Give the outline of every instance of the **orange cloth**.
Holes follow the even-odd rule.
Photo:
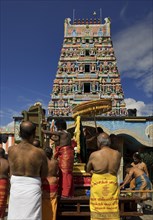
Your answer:
[[[7,204],[8,189],[8,185],[9,185],[8,179],[0,179],[0,218],[4,218],[5,216],[5,212]]]
[[[73,196],[74,192],[73,187],[74,189],[73,178],[73,172],[74,154],[74,150],[72,146],[65,146],[59,147],[59,145],[56,149],[55,158],[58,158],[59,160],[59,165],[60,171],[59,176],[60,180],[59,181],[59,185],[61,192],[61,196],[68,197],[69,197]]]
[[[56,220],[57,204],[58,186],[58,178],[54,177],[47,177],[42,180],[42,189],[43,193],[42,200],[42,220]]]

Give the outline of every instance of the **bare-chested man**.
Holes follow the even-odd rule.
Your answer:
[[[9,162],[10,166],[11,180],[11,185],[9,205],[8,212],[8,220],[34,219],[41,220],[41,177],[47,176],[48,169],[46,156],[43,150],[35,147],[32,144],[35,137],[36,126],[30,121],[26,121],[21,123],[20,128],[20,135],[22,139],[20,143],[9,148],[8,157]]]
[[[148,168],[147,170],[147,165],[143,162],[141,157],[139,153],[137,152],[136,151],[133,155],[133,162],[130,164],[134,167],[136,167],[144,171],[149,178]]]
[[[3,220],[5,216],[5,211],[7,204],[8,189],[9,185],[8,183],[9,183],[8,177],[9,173],[9,166],[8,162],[5,158],[5,150],[2,148],[0,148],[0,220]]]
[[[57,131],[52,131],[54,132],[43,130],[42,130],[44,133],[50,135],[52,140],[54,140],[56,148],[55,151],[54,157],[59,160],[59,166],[60,170],[59,175],[59,186],[61,190],[61,196],[64,197],[69,197],[73,196],[73,172],[74,154],[74,150],[72,146],[71,145],[71,134],[66,130],[67,128],[66,121],[63,119],[58,119],[57,121],[56,119],[55,125],[57,129]]]
[[[132,166],[138,168],[146,173],[146,174],[149,178],[148,168],[147,170],[147,165],[143,162],[141,157],[139,153],[137,152],[136,151],[133,155],[133,162],[131,164]],[[135,189],[136,185],[135,180],[135,178],[132,178],[132,179],[129,184],[130,184],[130,187],[131,189]],[[128,173],[124,179],[125,182],[127,177],[128,179]]]
[[[65,120],[62,119],[58,119],[55,123],[55,125],[57,129],[57,131],[54,131],[42,130],[44,133],[50,135],[51,139],[55,142],[55,146],[61,146],[59,147],[66,146],[70,146],[71,144],[71,135],[70,133],[66,131],[66,127],[67,128]]]
[[[108,218],[114,220],[119,220],[119,213],[118,200],[119,190],[117,182],[117,173],[119,169],[121,157],[121,154],[117,151],[110,148],[111,142],[109,137],[106,133],[102,132],[97,138],[97,145],[99,150],[98,150],[94,152],[90,155],[88,163],[86,169],[87,172],[91,172],[92,174],[91,184],[90,203],[91,218],[92,220],[100,218],[100,219],[104,219]]]
[[[127,164],[125,170],[127,175],[126,176],[121,186],[120,187],[121,189],[125,187],[124,186],[130,182],[134,177],[135,179],[135,190],[149,190],[151,189],[151,185],[152,185],[150,180],[149,179],[149,178],[145,172],[145,171],[142,170],[137,167],[133,167],[133,165],[129,164]],[[138,195],[144,199],[150,199],[151,197],[151,193],[140,193],[136,194]],[[138,211],[142,212],[143,210],[142,211],[143,206],[143,203],[139,203],[138,206]]]
[[[151,189],[150,186],[151,188],[151,183],[146,173],[144,173],[146,172],[142,170],[137,167],[133,167],[131,164],[127,164],[125,170],[127,174],[126,179],[127,180],[124,180],[122,185],[119,187],[124,188],[125,185],[130,182],[132,178],[135,178],[136,180],[136,186],[135,188],[136,190],[141,189]],[[142,178],[139,178],[140,177]]]
[[[58,161],[51,157],[53,156],[53,152],[51,148],[50,147],[46,147],[45,150],[48,162],[48,174],[47,178],[43,178],[42,181],[43,196],[42,207],[42,220],[56,220],[57,203],[58,189],[58,172],[59,174]]]

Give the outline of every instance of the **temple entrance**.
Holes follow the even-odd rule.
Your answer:
[[[85,72],[89,73],[90,71],[90,65],[86,64],[85,67]]]
[[[84,83],[84,93],[90,93],[90,83]]]

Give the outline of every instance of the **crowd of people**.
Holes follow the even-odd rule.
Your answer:
[[[74,148],[71,141],[72,140],[71,135],[67,130],[66,120],[58,119],[55,123],[56,128],[54,131],[42,130],[42,132],[51,138],[55,145],[55,153],[49,145],[44,149],[40,148],[40,143],[35,137],[36,128],[35,124],[29,121],[23,121],[20,125],[20,133],[21,141],[20,143],[10,147],[8,153],[8,159],[5,158],[5,152],[3,148],[0,148],[0,220],[3,220],[8,199],[8,220],[17,220],[21,219],[34,220],[55,220],[57,210],[58,198],[66,198],[74,196],[73,170],[74,158]],[[120,187],[117,180],[118,171],[120,166],[121,154],[117,144],[116,136],[107,134],[99,127],[97,134],[90,141],[94,141],[95,149],[90,152],[86,166],[86,172],[91,173],[90,200],[90,207],[91,219],[113,219],[118,220],[120,219],[119,210],[119,191],[122,189],[134,179],[135,183],[134,189],[151,189],[151,184],[146,164],[141,159],[139,154],[135,153],[133,156],[133,163],[126,166],[126,175],[123,182]],[[86,146],[88,146],[90,140],[86,139]],[[86,136],[86,131],[83,132]]]

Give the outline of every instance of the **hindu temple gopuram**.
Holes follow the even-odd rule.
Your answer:
[[[111,37],[110,27],[111,23],[109,18],[106,18],[104,24],[100,24],[100,19],[82,20],[74,20],[74,24],[71,24],[71,18],[66,18],[64,24],[64,39],[58,64],[56,76],[54,82],[51,96],[51,100],[48,106],[49,111],[49,115],[58,116],[72,116],[72,107],[84,101],[95,100],[105,98],[112,98],[112,111],[106,114],[109,115],[126,115],[126,110],[124,100],[124,95],[121,84],[120,78],[120,74],[117,67],[117,63],[112,42]]]
[[[109,18],[104,19],[105,23],[103,25],[100,19],[78,19],[71,23],[71,18],[66,18],[64,24],[64,39],[57,68],[56,76],[55,77],[51,94],[51,99],[48,106],[48,122],[59,117],[63,117],[66,119],[69,131],[73,133],[75,129],[75,123],[72,110],[79,104],[94,100],[111,99],[112,103],[111,110],[103,114],[96,115],[96,120],[97,126],[101,127],[107,134],[115,134],[118,138],[119,142],[118,143],[122,156],[121,165],[119,175],[119,179],[123,179],[123,165],[125,161],[131,158],[132,152],[148,147],[153,147],[153,137],[152,133],[153,127],[152,123],[153,119],[151,116],[136,116],[136,109],[127,110],[124,100],[124,94],[121,83],[120,74],[117,66],[117,62],[111,37],[111,22]],[[92,132],[95,127],[94,118],[90,117],[82,118],[82,125],[88,128]]]
[[[79,105],[89,102],[95,103],[95,101],[101,103],[102,100],[111,100],[111,107],[108,111],[98,114],[94,117],[90,116],[90,114],[85,117],[81,117],[82,126],[88,129],[92,136],[95,132],[95,120],[97,126],[103,129],[106,133],[110,135],[112,134],[117,136],[118,140],[117,144],[122,155],[120,170],[118,176],[121,181],[123,178],[123,167],[126,162],[131,160],[133,152],[139,151],[148,152],[148,156],[153,150],[153,116],[137,116],[136,109],[127,110],[124,100],[124,94],[121,83],[120,74],[118,69],[111,36],[111,22],[109,18],[104,19],[104,24],[102,24],[101,19],[90,19],[74,20],[72,23],[70,18],[66,18],[64,24],[64,39],[57,67],[57,72],[53,73],[55,76],[51,93],[51,100],[48,93],[48,98],[49,102],[48,107],[48,115],[45,114],[41,106],[37,103],[26,111],[23,111],[20,116],[14,116],[14,131],[9,131],[0,130],[0,134],[8,134],[8,143],[3,143],[3,147],[7,152],[13,141],[20,142],[19,131],[21,119],[33,121],[37,126],[37,138],[43,143],[43,138],[41,130],[43,120],[49,124],[48,128],[53,123],[51,122],[62,116],[67,122],[67,129],[73,136],[76,126],[76,122],[73,113],[73,109],[77,110]],[[151,178],[153,181],[152,160],[146,159],[145,161],[151,174]]]

